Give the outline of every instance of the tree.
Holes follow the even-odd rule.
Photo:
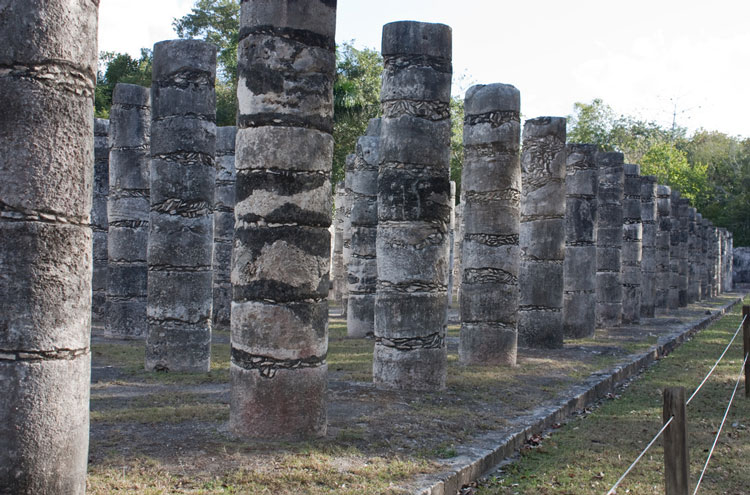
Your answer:
[[[455,96],[451,98],[450,106],[451,114],[451,137],[450,148],[451,152],[450,159],[450,179],[456,183],[456,203],[460,202],[461,178],[464,155],[463,144],[464,104],[463,98]]]
[[[100,67],[104,67],[103,71],[99,70],[97,76],[97,86],[95,90],[95,116],[99,118],[108,118],[112,99],[113,90],[117,83],[123,83],[136,84],[147,87],[151,86],[152,58],[152,51],[144,48],[139,59],[134,59],[127,54],[112,52],[100,52],[99,61]]]

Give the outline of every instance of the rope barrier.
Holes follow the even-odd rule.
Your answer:
[[[726,420],[741,379],[744,373],[744,368],[747,362],[750,353],[746,354],[743,362],[731,397],[718,431],[708,455],[704,466],[692,495],[696,495],[706,471],[710,460],[720,437],[721,432]]]
[[[686,401],[686,406],[689,405],[692,400],[697,394],[716,368],[721,360],[729,349],[739,333],[747,317],[747,314],[742,320],[739,325],[737,330],[727,346],[711,369],[699,385],[692,394]]]
[[[607,495],[611,495],[615,493],[614,491],[645,454],[666,429],[675,417],[671,417],[662,427],[659,431],[644,449],[641,453],[633,462],[607,493]]]

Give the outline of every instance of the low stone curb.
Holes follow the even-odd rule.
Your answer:
[[[648,351],[630,356],[630,362],[593,374],[581,384],[570,388],[567,394],[568,399],[563,398],[556,403],[538,408],[519,420],[512,433],[491,432],[478,438],[470,445],[457,446],[458,456],[445,461],[445,470],[439,473],[427,475],[413,485],[413,493],[420,495],[454,495],[464,486],[479,478],[492,472],[521,448],[532,435],[539,434],[569,419],[574,412],[582,410],[613,392],[621,385],[661,358],[667,355],[692,336],[728,312],[744,298],[742,294],[704,317],[681,324],[677,330],[661,337]]]

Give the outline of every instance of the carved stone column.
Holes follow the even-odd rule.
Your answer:
[[[623,237],[622,260],[623,294],[623,314],[622,319],[623,323],[639,323],[641,308],[641,271],[642,249],[642,227],[640,191],[641,187],[640,174],[640,166],[632,164],[624,164],[624,170],[625,174],[623,208]]]
[[[622,274],[623,218],[624,172],[624,158],[621,153],[611,152],[601,152],[596,155],[599,166],[599,176],[598,205],[599,219],[597,233],[597,300],[596,313],[597,327],[615,326],[622,323],[623,297]]]
[[[657,287],[657,243],[658,229],[657,220],[658,216],[657,209],[657,178],[653,176],[642,176],[641,181],[641,216],[643,232],[642,239],[641,284],[641,317],[653,318],[655,314]]]

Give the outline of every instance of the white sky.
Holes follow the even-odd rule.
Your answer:
[[[397,20],[416,20],[449,24],[453,29],[453,52],[454,74],[466,76],[453,92],[460,95],[470,84],[500,82],[514,84],[521,92],[523,117],[570,114],[576,101],[589,102],[598,96],[619,112],[669,125],[676,105],[678,124],[693,130],[700,127],[750,137],[747,120],[750,115],[750,27],[750,3],[746,0],[568,0],[338,0],[337,42],[355,39],[355,46],[379,49],[382,24]],[[155,42],[176,37],[171,21],[189,12],[194,0],[102,0],[100,8],[99,49],[139,55],[141,47],[152,47]]]

